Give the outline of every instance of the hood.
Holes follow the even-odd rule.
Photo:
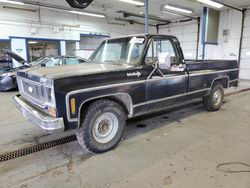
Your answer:
[[[121,65],[111,64],[106,64],[88,63],[82,63],[84,64],[74,65],[68,65],[51,67],[43,68],[31,68],[23,71],[27,74],[41,77],[45,77],[51,79],[56,79],[74,76],[77,76],[86,75],[99,73],[116,71],[129,69],[135,66],[136,65],[131,65],[125,64]]]
[[[2,51],[5,55],[6,54],[15,60],[23,65],[26,63],[26,60],[22,58],[22,57],[15,53],[11,51],[6,49],[2,49]]]

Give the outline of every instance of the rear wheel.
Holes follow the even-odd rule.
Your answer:
[[[98,100],[89,106],[89,107],[82,122],[81,127],[77,131],[76,135],[79,143],[84,149],[90,152],[96,153],[100,153],[105,152],[112,149],[116,147],[123,135],[125,125],[126,121],[126,117],[124,112],[121,106],[115,102],[110,100]]]
[[[220,109],[222,105],[224,97],[224,90],[223,86],[220,82],[216,82],[218,83],[215,83],[209,95],[205,97],[203,97],[203,105],[206,110],[211,111],[216,111]]]

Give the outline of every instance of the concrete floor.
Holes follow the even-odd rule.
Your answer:
[[[136,188],[157,187],[177,187],[208,188],[215,187],[250,188],[250,173],[227,173],[216,170],[218,164],[230,162],[242,162],[250,164],[250,102],[250,91],[226,97],[225,103],[220,111],[211,113],[206,112],[200,103],[197,103],[181,108],[143,117],[129,122],[126,130],[124,139],[115,150],[99,155],[86,155],[76,141],[9,161],[0,163],[0,188],[19,187],[23,188],[32,187],[61,187],[104,188],[108,187],[117,188],[127,187]],[[0,93],[0,154],[57,138],[72,134],[73,132],[63,134],[49,135],[25,120],[11,102],[11,97],[16,93]],[[238,165],[224,166],[224,169],[236,170],[250,170],[250,168]],[[249,82],[243,82],[240,89],[250,86]],[[235,91],[232,89],[226,92]]]

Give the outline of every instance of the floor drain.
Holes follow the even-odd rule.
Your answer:
[[[68,143],[76,140],[76,136],[74,135],[72,135],[70,136],[55,140],[45,143],[43,143],[36,145],[25,148],[10,152],[0,155],[0,162],[2,162],[17,158],[34,153],[40,151],[54,147],[60,145]]]

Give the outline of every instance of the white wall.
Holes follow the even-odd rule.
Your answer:
[[[238,60],[239,48],[239,44],[241,31],[242,15],[239,11],[233,10],[225,10],[227,11],[222,11],[220,14],[220,22],[218,36],[218,45],[206,45],[206,53],[205,58],[208,59],[234,59]],[[230,32],[229,37],[223,37],[223,30],[228,28]]]
[[[41,9],[40,14],[40,18],[38,13],[23,11],[7,9],[0,7],[0,39],[9,39],[10,36],[29,38],[59,39],[60,41],[67,40],[71,40],[80,41],[80,34],[106,34],[112,36],[124,35],[144,32],[144,27],[140,25],[131,25],[127,24],[126,26],[109,25],[107,19],[94,18],[85,16],[80,16],[65,12],[52,10]],[[12,49],[21,48],[20,43],[12,42]],[[23,40],[22,45],[23,51],[27,50],[23,39],[18,40],[20,41]],[[61,47],[61,52],[66,52],[64,43]],[[79,44],[76,43],[77,49],[79,49]],[[22,55],[26,60],[26,55]]]
[[[241,30],[242,16],[240,12],[235,10],[226,10],[220,12],[220,21],[218,37],[218,45],[206,45],[205,59],[223,59],[238,60],[239,48]],[[161,27],[159,32],[163,34],[167,34],[174,35],[178,37],[181,43],[184,53],[186,59],[195,58],[195,54],[197,38],[197,24],[194,22],[188,22],[186,23],[170,24],[169,26]],[[247,11],[247,14],[244,27],[243,43],[241,56],[240,75],[240,79],[246,79],[250,80],[250,11]],[[198,58],[201,59],[202,57],[202,51],[201,36],[200,34],[199,53]],[[229,37],[223,37],[223,29],[229,29],[230,33]],[[192,56],[190,57],[190,53]]]
[[[218,41],[218,45],[206,45],[206,59],[221,59],[238,60],[239,48],[240,42],[242,15],[239,11],[233,10],[227,10],[221,12],[220,17],[219,34]],[[241,55],[240,74],[240,79],[245,79],[250,80],[250,54],[248,56],[248,52],[250,53],[250,11],[247,11],[244,28],[243,38],[243,42]],[[223,30],[225,29],[229,29],[230,33],[229,37],[223,37]]]
[[[51,10],[41,9],[41,15],[40,19],[37,13],[22,11],[7,9],[0,8],[0,28],[1,26],[0,34],[1,38],[7,38],[10,36],[20,36],[24,37],[45,38],[59,39],[72,40],[80,40],[80,33],[98,33],[109,34],[113,36],[128,34],[133,33],[141,33],[144,31],[144,27],[140,25],[129,25],[129,24],[125,26],[109,25],[106,19],[95,18],[91,17],[76,15],[70,13]],[[37,28],[37,33],[32,33],[31,31],[32,27],[35,31]]]

